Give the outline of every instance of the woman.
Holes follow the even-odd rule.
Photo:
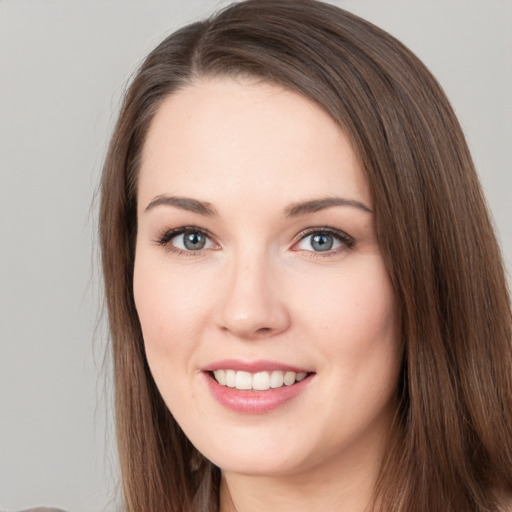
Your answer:
[[[317,1],[251,0],[233,6],[204,22],[191,25],[166,38],[146,59],[127,93],[104,167],[100,225],[104,273],[115,364],[117,430],[126,510],[330,510],[411,512],[509,510],[512,490],[512,368],[510,308],[501,260],[482,194],[461,129],[440,87],[418,59],[388,34],[349,13]]]

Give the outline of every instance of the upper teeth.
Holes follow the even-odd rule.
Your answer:
[[[292,371],[283,372],[278,370],[270,372],[264,371],[253,374],[245,371],[237,371],[229,369],[220,369],[213,372],[218,383],[225,386],[242,390],[267,390],[271,388],[278,388],[284,385],[290,386],[296,382],[301,382],[307,375],[306,371],[297,373]]]

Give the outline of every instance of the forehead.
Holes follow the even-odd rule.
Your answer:
[[[162,103],[151,124],[143,150],[139,180],[139,198],[146,202],[156,195],[165,193],[198,196],[205,200],[223,200],[231,196],[251,192],[267,198],[280,198],[284,201],[296,200],[298,195],[310,197],[343,194],[371,204],[369,188],[358,159],[347,137],[333,120],[317,105],[299,94],[279,86],[246,79],[216,78],[199,82],[171,95]]]

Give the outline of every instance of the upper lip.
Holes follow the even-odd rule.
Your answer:
[[[265,371],[289,371],[297,373],[305,372],[309,373],[311,370],[275,361],[263,360],[250,361],[233,359],[226,359],[213,362],[201,368],[202,371],[206,372],[210,372],[221,369],[231,369],[237,371],[245,371],[251,373],[255,373]]]

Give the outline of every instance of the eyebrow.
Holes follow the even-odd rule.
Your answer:
[[[317,212],[329,208],[339,206],[356,208],[368,213],[373,213],[371,209],[363,203],[359,201],[340,197],[326,197],[292,204],[286,208],[284,213],[286,217],[294,217]]]
[[[368,213],[372,213],[371,209],[363,203],[359,201],[340,197],[325,197],[301,202],[293,203],[283,210],[285,217],[294,217],[313,213],[333,207],[339,206],[356,208]],[[159,195],[154,198],[147,206],[144,211],[146,212],[158,206],[170,206],[193,212],[205,216],[215,216],[217,212],[211,203],[186,197]]]
[[[144,211],[147,212],[155,207],[163,205],[175,207],[200,214],[204,216],[213,216],[217,213],[214,207],[209,203],[190,198],[164,195],[159,195],[154,198],[147,206]]]

